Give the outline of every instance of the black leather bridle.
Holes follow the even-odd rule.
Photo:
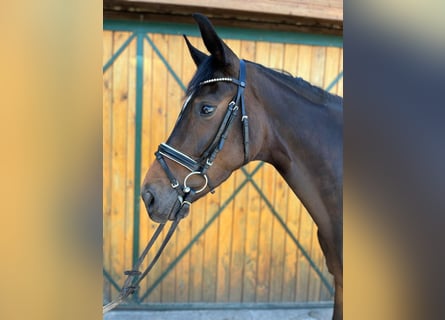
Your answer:
[[[225,115],[220,125],[212,142],[199,159],[196,160],[165,143],[160,144],[156,153],[156,157],[169,179],[172,187],[178,192],[179,207],[175,206],[173,222],[155,256],[143,272],[140,272],[139,269],[149,251],[163,230],[165,223],[161,223],[158,227],[134,266],[132,269],[124,272],[127,277],[119,295],[112,301],[103,307],[103,314],[114,308],[137,290],[140,283],[150,271],[153,267],[172,236],[181,219],[187,214],[188,208],[191,204],[191,196],[203,191],[208,186],[212,192],[208,178],[206,174],[224,144],[234,120],[236,117],[240,108],[242,115],[241,120],[243,125],[244,163],[248,163],[249,147],[249,140],[248,117],[246,113],[244,101],[244,90],[246,86],[246,75],[245,62],[240,59],[239,79],[227,78],[216,78],[203,81],[198,85],[201,86],[218,82],[228,82],[237,85],[237,93],[229,104]],[[178,181],[173,174],[167,164],[165,157],[187,168],[191,172],[185,177],[182,186]],[[194,175],[199,175],[203,177],[205,182],[203,186],[196,190],[187,186],[187,180]],[[190,95],[185,103],[178,120],[181,120],[181,115],[190,100]]]
[[[173,189],[177,191],[178,195],[178,199],[181,205],[192,205],[188,198],[192,195],[202,192],[208,186],[211,192],[213,192],[213,188],[209,182],[207,172],[212,165],[217,155],[223,147],[231,127],[238,114],[239,109],[241,109],[242,118],[241,116],[244,151],[244,163],[248,163],[249,147],[249,139],[248,118],[245,107],[244,98],[244,90],[246,86],[246,69],[244,60],[240,60],[239,78],[236,79],[228,77],[224,78],[215,78],[203,81],[198,86],[202,86],[219,82],[227,82],[237,85],[237,92],[228,106],[224,117],[212,141],[198,160],[196,160],[182,152],[165,143],[160,144],[155,154],[156,158],[165,172]],[[175,177],[164,158],[167,158],[179,164],[191,172],[184,178],[182,185]],[[204,179],[204,183],[200,188],[194,189],[190,188],[187,184],[188,179],[195,175],[199,175]],[[190,99],[187,99],[183,108],[185,109]]]

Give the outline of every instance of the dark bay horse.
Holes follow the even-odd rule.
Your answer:
[[[209,20],[205,16],[194,14],[210,56],[195,48],[185,39],[197,70],[188,87],[187,97],[176,124],[166,143],[162,143],[156,153],[156,159],[149,169],[143,183],[141,196],[151,219],[160,223],[175,219],[177,215],[185,216],[191,203],[202,197],[226,180],[233,172],[252,160],[260,160],[270,163],[276,168],[305,206],[318,227],[318,238],[330,272],[334,275],[335,287],[334,320],[342,319],[343,260],[342,253],[342,143],[343,137],[342,98],[335,96],[300,79],[296,79],[251,62],[240,60],[218,36]]]

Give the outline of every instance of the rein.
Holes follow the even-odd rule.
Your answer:
[[[229,82],[237,85],[237,94],[228,105],[226,113],[212,142],[198,161],[172,147],[165,143],[159,145],[158,150],[155,154],[156,158],[165,172],[170,182],[171,186],[178,194],[178,200],[179,206],[174,215],[174,219],[167,234],[153,259],[142,274],[139,269],[149,251],[165,227],[165,223],[160,224],[132,269],[124,272],[127,277],[118,297],[103,307],[103,314],[113,309],[139,288],[139,284],[147,275],[153,267],[159,258],[165,247],[171,238],[179,223],[187,214],[190,206],[192,202],[191,198],[196,194],[201,192],[208,186],[213,194],[213,189],[209,184],[209,180],[207,176],[207,171],[212,165],[217,155],[223,147],[229,131],[238,112],[241,106],[242,118],[241,116],[244,150],[244,163],[248,163],[249,146],[248,117],[246,113],[244,101],[244,91],[246,84],[246,77],[245,62],[240,59],[239,79],[227,78],[217,78],[206,80],[200,83],[199,86],[220,82]],[[191,172],[185,177],[182,186],[178,181],[173,174],[167,164],[165,157],[179,164],[188,169]],[[204,180],[203,186],[196,190],[187,185],[188,179],[195,175],[200,175]],[[190,100],[190,96],[185,103],[183,110]]]
[[[142,253],[139,258],[136,264],[132,270],[125,271],[124,274],[127,275],[127,279],[125,280],[124,285],[118,297],[103,307],[103,314],[104,314],[113,309],[127,298],[131,294],[132,294],[139,288],[139,284],[153,267],[159,258],[162,252],[169,241],[174,232],[183,216],[178,214],[177,217],[171,225],[169,230],[161,245],[152,261],[142,273],[138,271],[140,266],[144,260],[147,254],[161,233],[164,228],[165,223],[159,224],[155,232]]]

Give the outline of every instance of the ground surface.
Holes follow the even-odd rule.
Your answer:
[[[156,310],[113,310],[109,312],[104,316],[104,320],[198,320],[292,320],[330,320],[333,312],[331,305],[321,304],[318,305],[310,305],[306,308],[302,307],[293,308],[289,306],[282,308],[275,306],[268,308],[263,307],[259,308],[234,308],[229,306],[216,309],[200,308],[195,307],[193,310],[172,310],[153,308]]]

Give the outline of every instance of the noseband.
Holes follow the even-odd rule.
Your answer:
[[[249,146],[248,117],[246,113],[244,101],[244,91],[246,84],[246,69],[244,60],[240,60],[239,79],[229,78],[215,78],[203,81],[198,86],[202,86],[219,82],[228,82],[237,85],[237,93],[228,105],[226,113],[219,127],[213,140],[203,153],[200,158],[196,160],[166,143],[161,143],[158,148],[155,154],[156,158],[165,172],[171,184],[171,187],[177,191],[180,203],[190,205],[191,203],[187,198],[188,195],[196,194],[202,192],[208,185],[212,193],[214,188],[211,187],[206,173],[213,163],[217,155],[223,147],[231,127],[238,113],[241,108],[242,118],[241,116],[244,151],[244,163],[248,163]],[[185,177],[182,186],[178,181],[173,174],[164,158],[169,159],[188,169],[191,172]],[[200,188],[194,189],[187,185],[188,179],[194,175],[200,176],[204,179],[203,184]],[[186,100],[183,110],[187,105],[190,99]]]

